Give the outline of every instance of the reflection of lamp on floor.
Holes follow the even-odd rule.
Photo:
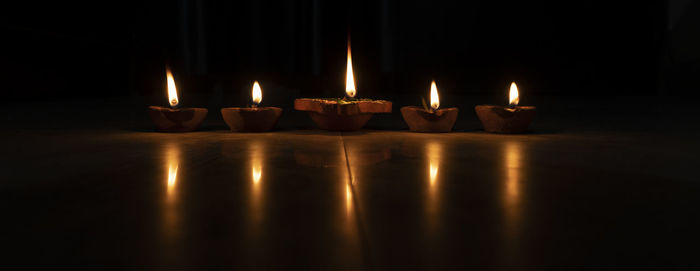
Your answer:
[[[174,241],[178,235],[179,231],[181,213],[178,204],[179,191],[178,186],[179,185],[178,181],[183,181],[178,179],[180,171],[180,146],[174,142],[170,142],[164,146],[164,169],[167,170],[164,177],[165,181],[165,190],[162,215],[163,231],[165,239],[169,242]]]
[[[173,202],[175,195],[175,190],[177,183],[177,178],[179,167],[179,150],[175,144],[168,144],[165,151],[166,153],[167,175],[166,177],[167,197],[168,202]]]
[[[435,234],[438,228],[437,226],[440,222],[439,216],[440,210],[440,186],[441,188],[440,179],[440,169],[442,157],[442,146],[440,142],[431,140],[426,143],[423,148],[425,157],[427,158],[427,163],[428,177],[425,202],[426,221],[430,234]]]
[[[264,143],[257,141],[253,141],[248,143],[248,152],[249,156],[248,158],[251,176],[250,183],[250,192],[249,215],[251,226],[257,230],[258,225],[264,216],[264,183],[262,178],[264,169],[264,156],[265,152]]]
[[[427,146],[427,154],[429,162],[429,170],[430,186],[434,186],[437,180],[440,164],[441,147],[437,144],[439,143],[431,142]]]
[[[503,186],[503,203],[505,212],[506,226],[505,231],[510,238],[515,238],[518,234],[521,209],[521,193],[522,189],[521,184],[521,177],[523,168],[521,164],[522,160],[521,147],[518,142],[513,141],[511,142],[506,142],[504,149],[504,172],[505,178]]]

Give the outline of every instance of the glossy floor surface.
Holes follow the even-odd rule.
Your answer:
[[[617,270],[630,268],[664,270],[697,268],[696,254],[700,184],[698,176],[697,128],[665,133],[660,127],[642,133],[632,127],[610,128],[546,129],[554,127],[573,127],[565,121],[544,118],[536,132],[524,135],[494,135],[472,130],[446,134],[422,134],[403,131],[369,130],[353,133],[335,133],[308,129],[244,135],[217,129],[183,134],[155,133],[147,130],[23,128],[4,131],[0,204],[3,216],[2,235],[6,263],[19,262],[25,267],[66,266],[117,269],[196,270],[213,269],[255,270],[266,269],[363,270]],[[631,118],[627,125],[635,127],[644,120]]]

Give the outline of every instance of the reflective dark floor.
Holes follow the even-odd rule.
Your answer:
[[[671,132],[640,133],[635,129],[584,129],[514,135],[492,135],[474,130],[445,134],[422,134],[399,131],[366,130],[354,133],[334,133],[308,129],[256,134],[239,134],[218,130],[181,134],[165,134],[139,130],[27,128],[3,131],[3,179],[0,200],[3,216],[2,235],[7,262],[17,261],[25,267],[68,266],[119,269],[197,270],[201,269],[450,270],[617,270],[630,268],[664,270],[697,268],[696,253],[700,183],[697,176],[698,157],[695,128]],[[629,126],[635,126],[644,120],[630,118]],[[546,125],[557,126],[557,119],[545,120]]]

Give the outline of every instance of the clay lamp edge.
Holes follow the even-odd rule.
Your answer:
[[[413,132],[440,133],[451,132],[458,117],[459,109],[454,107],[452,108],[437,109],[432,112],[425,110],[425,108],[417,106],[405,106],[401,108],[402,117],[409,127],[409,130]]]

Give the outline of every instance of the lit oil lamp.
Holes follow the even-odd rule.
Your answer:
[[[410,131],[419,132],[449,132],[451,131],[458,116],[459,111],[458,108],[453,108],[439,109],[440,103],[437,87],[435,81],[432,81],[431,85],[430,100],[430,106],[427,105],[423,99],[423,107],[413,106],[406,106],[401,108],[401,112],[405,122],[408,124]]]
[[[154,106],[149,106],[149,114],[154,124],[157,131],[166,132],[188,132],[198,129],[209,111],[205,108],[178,108],[179,102],[175,82],[172,74],[169,68],[166,67],[166,73],[168,96],[170,107]]]
[[[510,97],[508,106],[484,105],[479,105],[475,107],[475,111],[483,126],[486,132],[499,133],[522,133],[526,132],[535,115],[535,111],[536,107],[532,106],[518,106],[519,100],[519,95],[517,85],[513,82],[510,87]]]
[[[309,112],[309,115],[319,128],[326,130],[339,131],[352,131],[361,129],[367,122],[371,118],[374,113],[390,113],[392,110],[392,102],[381,100],[361,99],[355,98],[356,92],[352,63],[350,46],[348,42],[347,61],[346,86],[346,96],[343,98],[319,98],[315,99],[309,98],[296,99],[294,106],[296,110]]]
[[[244,108],[236,107],[222,108],[221,111],[223,118],[226,123],[230,128],[232,132],[264,132],[272,130],[278,122],[283,110],[277,107],[259,107],[262,100],[262,91],[258,81],[255,81],[252,90],[252,98],[253,104],[249,107]]]

